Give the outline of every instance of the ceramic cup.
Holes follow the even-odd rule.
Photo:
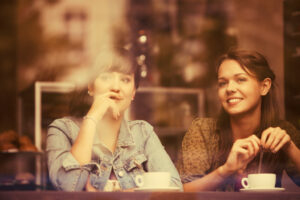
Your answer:
[[[258,174],[250,174],[249,173],[248,178],[243,178],[241,181],[242,186],[247,189],[262,188],[275,188],[276,178],[276,174],[270,173],[260,173]]]
[[[168,172],[145,172],[145,173],[141,175],[137,175],[135,178],[135,182],[138,187],[149,188],[165,188],[169,187],[170,183],[170,173]]]

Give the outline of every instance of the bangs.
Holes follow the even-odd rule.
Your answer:
[[[88,85],[92,82],[97,78],[100,73],[109,72],[117,72],[129,75],[133,74],[134,76],[135,83],[135,87],[138,88],[140,79],[140,68],[136,61],[136,57],[134,56],[134,52],[123,48],[106,48],[101,51],[100,51],[91,67],[86,70],[89,70],[88,75],[89,73],[89,80]]]
[[[102,70],[101,68],[100,72],[117,72],[127,74],[133,74],[135,72],[134,65],[132,65],[129,59],[121,58],[114,58],[116,59],[112,60],[110,65],[102,66]]]
[[[126,74],[134,74],[137,66],[134,63],[131,56],[125,55],[123,55],[114,51],[106,51],[99,54],[93,66],[91,71],[94,78],[100,73],[107,72],[118,72]]]

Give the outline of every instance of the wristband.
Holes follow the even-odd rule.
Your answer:
[[[88,119],[92,121],[96,124],[97,124],[97,122],[93,117],[89,116],[88,117],[87,115],[82,118],[85,120],[87,120]]]

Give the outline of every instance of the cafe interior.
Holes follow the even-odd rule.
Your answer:
[[[182,140],[188,128],[196,117],[217,117],[220,108],[216,90],[215,64],[218,57],[233,48],[255,50],[265,55],[276,75],[280,117],[291,122],[300,130],[300,0],[294,0],[113,0],[0,0],[0,74],[1,106],[0,123],[0,191],[50,191],[55,190],[51,184],[48,176],[45,149],[48,125],[55,119],[68,116],[70,94],[76,86],[87,82],[89,77],[88,71],[97,55],[104,47],[114,44],[121,45],[130,45],[134,50],[138,65],[141,69],[141,81],[134,101],[126,113],[126,117],[131,120],[139,119],[146,120],[151,124],[173,162],[176,163]],[[299,188],[284,173],[283,186],[287,191],[300,192]]]

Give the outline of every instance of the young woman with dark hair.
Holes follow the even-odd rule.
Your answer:
[[[222,108],[218,119],[202,118],[195,119],[185,136],[182,143],[182,152],[178,164],[179,171],[181,175],[185,191],[221,190],[224,191],[236,191],[240,189],[240,179],[250,173],[258,173],[259,163],[259,152],[264,151],[263,156],[261,172],[275,173],[277,177],[276,187],[280,187],[283,170],[291,177],[296,184],[300,185],[300,132],[292,125],[288,122],[279,119],[275,97],[275,91],[274,86],[275,76],[264,56],[256,52],[239,50],[233,50],[221,57],[217,67],[218,89],[218,95]]]
[[[92,71],[91,82],[76,94],[72,102],[70,111],[72,116],[58,119],[49,125],[47,140],[47,149],[49,173],[51,181],[56,188],[60,190],[71,191],[115,191],[130,190],[136,187],[135,178],[138,175],[148,171],[159,171],[170,172],[171,178],[170,186],[175,186],[182,190],[182,186],[179,175],[176,169],[150,124],[142,120],[128,121],[124,116],[125,111],[130,105],[134,97],[139,84],[139,67],[135,64],[135,60],[130,51],[123,49],[118,49],[114,51],[106,51],[101,54]]]

